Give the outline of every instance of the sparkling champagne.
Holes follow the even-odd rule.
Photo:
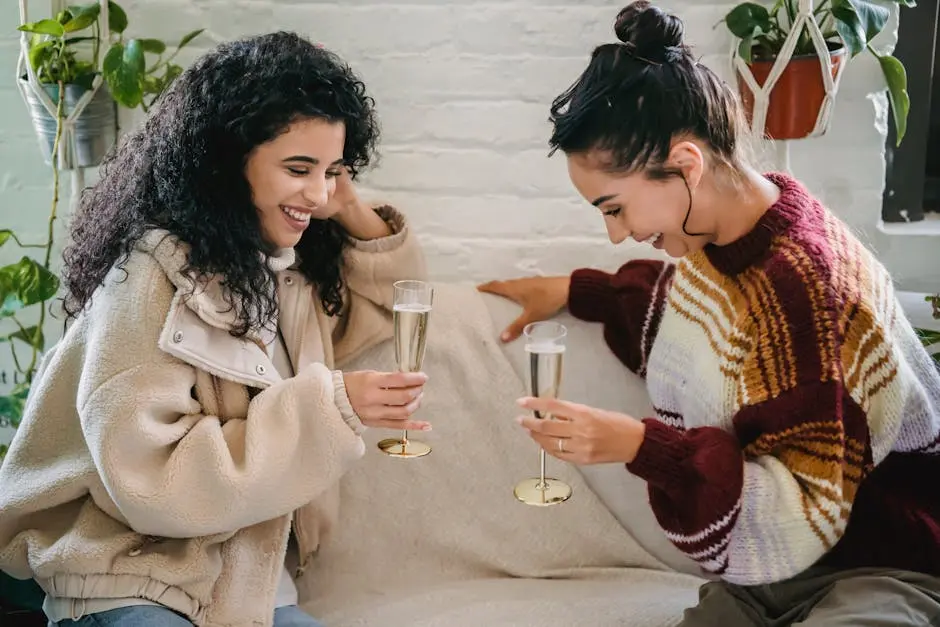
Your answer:
[[[530,396],[545,399],[555,399],[559,397],[567,331],[563,325],[550,321],[542,321],[528,324],[523,331],[526,339],[525,349],[529,356]],[[514,494],[516,498],[527,505],[540,506],[549,506],[566,501],[572,494],[571,486],[561,480],[546,476],[546,450],[540,447],[538,451],[539,455],[539,476],[529,479],[524,479],[515,485]],[[560,455],[564,452],[564,439],[556,437],[551,445],[557,446]],[[551,413],[533,411],[537,419],[551,419]]]
[[[540,344],[536,343],[525,346],[530,358],[530,393],[532,397],[549,398],[558,398],[561,384],[563,361],[565,346],[549,343]],[[542,419],[546,417],[536,410],[535,414],[537,418]]]
[[[421,370],[425,353],[428,320],[430,315],[431,307],[423,304],[399,304],[394,306],[393,312],[395,353],[400,372],[416,372]]]

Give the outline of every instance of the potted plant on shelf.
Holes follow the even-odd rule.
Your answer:
[[[765,84],[794,24],[800,24],[792,54],[770,93],[763,135],[772,139],[798,139],[812,134],[826,97],[824,77],[825,59],[819,53],[808,26],[798,19],[800,0],[777,0],[769,7],[752,2],[744,2],[733,8],[722,21],[739,41],[735,52],[748,68],[759,87]],[[889,9],[875,0],[817,0],[812,16],[820,31],[826,47],[833,79],[848,60],[867,50],[877,58],[884,76],[892,111],[898,145],[903,140],[910,103],[907,91],[906,70],[901,62],[889,54],[881,54],[871,46],[871,40],[884,29],[890,15]],[[756,98],[738,68],[737,80],[749,122],[753,123]],[[915,7],[915,0],[883,0],[904,7]]]
[[[60,88],[65,92],[61,115],[67,118],[85,93],[92,89],[95,78],[100,72],[104,82],[79,115],[66,139],[64,159],[58,166],[64,169],[96,166],[115,140],[117,132],[116,103],[130,109],[141,107],[145,112],[169,84],[181,73],[182,69],[174,60],[179,51],[201,33],[202,28],[184,35],[170,55],[166,42],[151,38],[124,38],[129,21],[126,12],[115,1],[109,0],[107,15],[107,38],[101,25],[101,2],[73,6],[59,12],[55,17],[20,25],[19,30],[31,34],[28,46],[28,63],[51,102],[58,102]],[[46,163],[52,163],[52,147],[58,121],[43,103],[41,97],[28,85],[28,75],[19,77]]]

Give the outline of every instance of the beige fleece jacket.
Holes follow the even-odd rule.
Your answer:
[[[282,381],[263,346],[273,338],[230,336],[231,318],[217,279],[201,283],[189,298],[193,282],[182,273],[187,250],[164,232],[152,231],[144,237],[123,270],[112,271],[89,305],[46,356],[35,380],[23,420],[0,472],[0,568],[18,579],[34,577],[50,596],[75,599],[146,598],[182,613],[198,626],[271,626],[277,578],[283,565],[290,530],[296,537],[303,565],[335,522],[337,480],[363,453],[362,426],[349,404],[341,372],[331,370],[334,360],[344,359],[391,335],[392,282],[425,276],[424,260],[400,213],[386,206],[377,210],[395,233],[379,240],[355,241],[346,255],[347,308],[337,320],[323,313],[313,286],[294,268],[292,249],[267,260],[277,273],[281,331],[297,375]]]

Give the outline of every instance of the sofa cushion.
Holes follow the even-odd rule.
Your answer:
[[[582,322],[564,311],[555,320],[567,326],[567,338],[561,396],[567,400],[613,411],[619,411],[641,418],[653,415],[649,397],[643,380],[625,368],[608,348],[603,338],[601,325]],[[620,523],[641,546],[659,560],[680,572],[702,575],[701,569],[668,540],[657,523],[650,507],[645,482],[629,473],[622,464],[604,464],[579,467],[587,483]],[[496,329],[501,332],[522,311],[514,302],[484,293],[483,298]],[[503,344],[503,352],[523,381],[527,374],[523,340],[519,339],[509,344]]]
[[[635,540],[575,467],[550,458],[549,472],[571,483],[575,492],[567,503],[547,508],[530,507],[516,501],[511,491],[515,482],[538,474],[538,449],[513,419],[519,412],[514,400],[525,393],[522,381],[499,344],[486,302],[471,286],[438,285],[430,321],[425,369],[430,378],[419,415],[435,424],[431,433],[413,434],[434,446],[430,456],[409,460],[385,457],[376,448],[377,441],[397,433],[370,429],[364,435],[368,454],[340,483],[340,521],[326,536],[319,553],[297,585],[306,609],[332,627],[347,625],[461,625],[630,624],[640,627],[676,624],[687,606],[694,604],[700,579],[673,571]],[[387,342],[343,365],[344,369],[395,369],[394,350]]]

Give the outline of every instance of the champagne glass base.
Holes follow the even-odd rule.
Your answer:
[[[428,444],[418,441],[409,439],[406,441],[399,438],[390,438],[381,440],[378,444],[378,448],[387,455],[398,458],[412,458],[427,456],[432,450]]]
[[[567,501],[572,493],[572,488],[566,483],[556,479],[546,477],[544,486],[538,478],[527,479],[520,482],[515,486],[514,495],[520,501],[528,505],[539,506],[548,506],[557,504]]]

